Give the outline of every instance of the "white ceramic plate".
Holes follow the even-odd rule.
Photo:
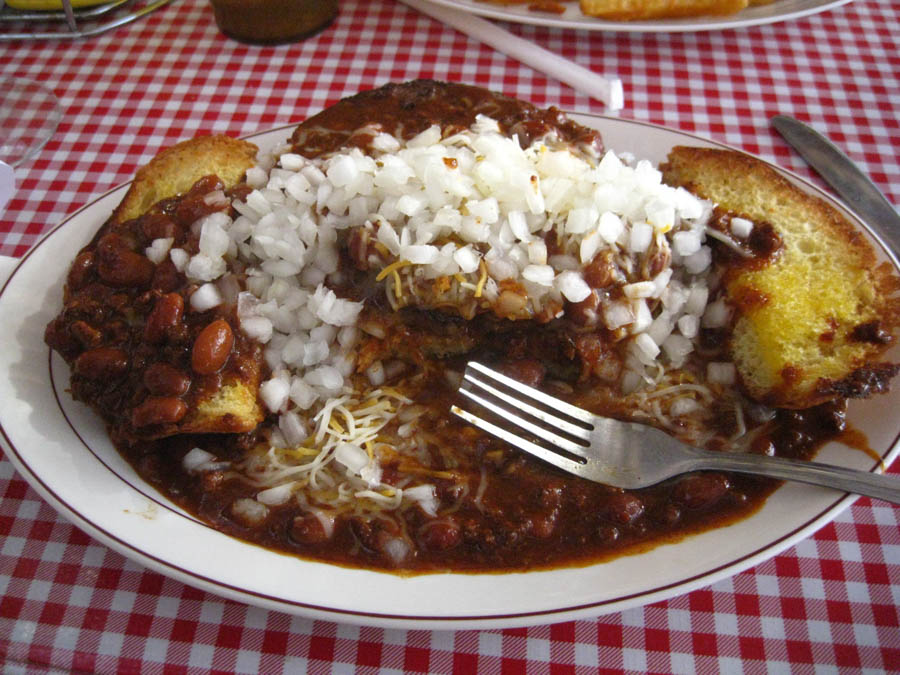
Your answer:
[[[499,5],[479,0],[427,0],[433,3],[487,17],[511,22],[574,29],[619,32],[690,32],[732,29],[797,19],[834,8],[848,3],[852,0],[776,0],[772,4],[747,8],[733,15],[690,17],[679,19],[666,19],[639,21],[610,21],[583,15],[577,2],[564,2],[566,9],[561,15],[530,10],[527,3],[519,5]]]
[[[853,498],[827,489],[794,484],[781,487],[757,514],[738,523],[638,554],[591,566],[542,572],[502,574],[434,574],[408,578],[311,562],[258,548],[221,534],[185,514],[140,479],[112,448],[97,417],[66,394],[68,367],[43,344],[44,325],[60,310],[63,278],[74,253],[89,240],[128,188],[124,185],[89,203],[53,230],[29,251],[0,292],[0,401],[0,432],[6,454],[29,483],[64,516],[105,544],[144,565],[196,587],[251,604],[317,618],[389,627],[444,629],[503,627],[546,623],[595,616],[679,595],[736,573],[769,558],[826,524],[851,503]],[[612,118],[572,115],[575,120],[600,129],[609,147],[660,162],[674,144],[717,146],[712,142],[656,126]],[[855,428],[865,430],[872,448],[888,463],[900,451],[899,386],[894,393],[851,406],[849,418]],[[864,453],[832,444],[819,455],[824,461],[870,471],[876,463]],[[287,137],[289,127],[250,137],[263,148]],[[817,190],[794,175],[784,174],[810,192]]]

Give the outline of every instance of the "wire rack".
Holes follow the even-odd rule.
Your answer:
[[[4,0],[0,0],[0,42],[23,40],[75,39],[92,37],[139,19],[168,4],[173,0],[152,0],[145,2],[138,0],[112,0],[88,7],[74,8],[70,0],[61,0],[61,9],[39,10],[20,9],[7,6]]]

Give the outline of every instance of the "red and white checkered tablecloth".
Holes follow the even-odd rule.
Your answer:
[[[594,672],[599,668],[662,672],[900,671],[900,508],[863,499],[811,538],[748,571],[683,597],[591,620],[496,631],[421,631],[387,630],[299,618],[222,599],[147,570],[103,546],[59,517],[0,455],[0,660],[2,672],[349,672]],[[566,110],[602,112],[597,102],[393,0],[342,0],[340,16],[328,31],[291,46],[253,47],[231,42],[217,32],[206,0],[173,0],[172,4],[128,26],[86,41],[0,42],[0,76],[23,76],[43,81],[59,96],[65,111],[57,133],[40,154],[16,172],[20,189],[0,217],[0,255],[21,256],[43,233],[93,197],[126,180],[162,147],[204,131],[240,135],[297,121],[346,95],[391,81],[422,77],[463,81]],[[505,24],[512,32],[594,70],[623,78],[627,117],[659,123],[739,146],[818,182],[804,164],[769,128],[769,116],[783,112],[811,122],[848,151],[896,203],[900,203],[900,49],[900,4],[877,0],[858,0],[842,7],[792,22],[706,33],[600,33]]]

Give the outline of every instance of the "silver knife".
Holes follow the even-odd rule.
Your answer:
[[[875,184],[860,170],[858,166],[828,139],[807,125],[789,116],[777,115],[771,119],[773,126],[784,138],[808,163],[843,199],[881,239],[893,253],[900,260],[900,215]]]

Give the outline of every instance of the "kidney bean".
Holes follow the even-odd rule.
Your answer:
[[[78,343],[68,330],[69,326],[65,322],[61,316],[54,318],[46,327],[44,334],[44,339],[47,345],[61,354],[68,359],[74,358],[83,350],[83,346]]]
[[[90,251],[84,251],[78,254],[72,264],[68,273],[67,282],[71,290],[77,290],[85,286],[88,282],[94,269],[94,254]]]
[[[148,316],[144,332],[145,339],[152,344],[162,343],[174,328],[181,323],[184,310],[184,300],[179,293],[169,293],[159,298]]]
[[[618,525],[628,525],[644,513],[644,505],[642,499],[632,494],[623,492],[609,495],[605,500],[604,504],[600,507],[599,514],[601,517]]]
[[[613,258],[613,252],[608,249],[599,252],[583,270],[583,276],[588,285],[594,288],[604,288],[610,285],[616,279],[616,268]]]
[[[535,514],[525,521],[530,525],[530,531],[533,536],[543,539],[549,538],[554,532],[558,517],[558,510],[553,510],[548,512]]]
[[[150,397],[134,408],[132,412],[132,425],[137,428],[151,425],[164,424],[174,424],[181,420],[187,412],[187,404],[179,398],[171,397]]]
[[[149,241],[162,238],[175,238],[179,228],[167,215],[163,214],[151,213],[143,216],[140,220],[141,230],[145,238]]]
[[[201,218],[211,213],[222,209],[222,205],[210,205],[205,202],[204,197],[208,193],[218,189],[222,189],[223,185],[216,176],[210,175],[199,179],[185,196],[179,200],[172,214],[174,220],[185,227],[189,226]]]
[[[79,375],[93,380],[116,379],[125,374],[129,366],[129,358],[127,353],[121,349],[110,347],[99,347],[85,352],[78,356],[74,364],[74,371]]]
[[[751,443],[750,452],[768,456],[774,456],[776,453],[776,446],[771,438],[764,436],[759,436]]]
[[[365,228],[355,228],[349,233],[347,249],[351,259],[358,270],[364,270],[368,269],[369,244],[371,239],[371,231]]]
[[[418,537],[422,545],[427,549],[440,551],[450,549],[458,545],[461,540],[461,529],[459,524],[453,517],[441,518],[443,519],[428,522],[420,529]]]
[[[192,367],[195,372],[202,374],[211,374],[219,371],[227,361],[233,347],[234,337],[230,326],[224,319],[218,319],[205,327],[196,338],[192,350]]]
[[[401,534],[400,526],[392,519],[370,518],[363,516],[353,516],[350,520],[350,527],[354,535],[361,545],[372,552],[385,553],[385,546]]]
[[[119,235],[110,234],[103,237],[98,243],[97,249],[98,267],[98,274],[103,281],[110,285],[120,287],[146,287],[151,281],[154,271],[154,264],[143,255],[129,249],[126,243]]]
[[[151,393],[158,396],[181,396],[187,392],[191,384],[191,379],[187,374],[167,363],[157,362],[149,366],[145,371],[143,377],[144,384]]]
[[[151,284],[153,289],[166,293],[172,292],[179,288],[182,284],[182,277],[171,260],[167,259],[156,266]]]
[[[661,248],[654,245],[654,250],[643,260],[642,270],[644,278],[651,279],[664,270],[669,264],[671,260],[671,251],[667,248]]]
[[[725,475],[714,473],[698,473],[683,478],[674,486],[672,497],[674,502],[691,509],[698,509],[707,508],[715,504],[728,492],[730,485]]]
[[[307,515],[294,517],[291,529],[291,538],[295,541],[302,544],[317,544],[326,541],[329,537],[321,522],[315,515]]]

